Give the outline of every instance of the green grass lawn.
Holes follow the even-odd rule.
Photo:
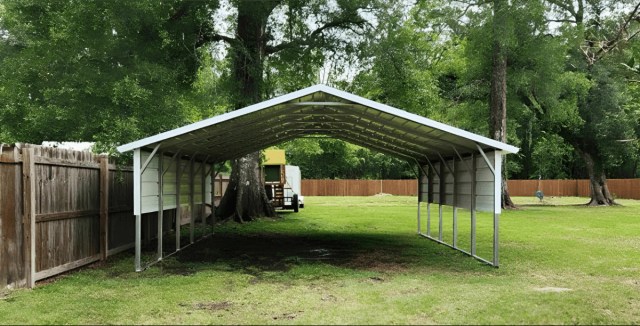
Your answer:
[[[204,324],[581,324],[640,324],[640,201],[619,200],[624,206],[591,208],[572,205],[587,202],[584,198],[547,198],[541,203],[535,198],[515,198],[522,208],[502,214],[500,228],[500,269],[492,268],[458,252],[416,235],[416,199],[408,197],[308,197],[300,214],[283,213],[281,219],[266,219],[241,225],[232,223],[217,226],[215,236],[192,246],[141,273],[133,273],[133,256],[129,252],[113,257],[105,263],[88,267],[41,284],[32,290],[17,290],[0,294],[0,323],[7,324]],[[479,253],[490,258],[491,225],[489,215],[480,214],[478,222]],[[468,244],[468,211],[460,211],[460,246]],[[451,237],[451,211],[445,209],[445,239]]]

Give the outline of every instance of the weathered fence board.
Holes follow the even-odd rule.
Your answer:
[[[23,230],[22,217],[23,213],[22,198],[22,167],[20,163],[15,163],[18,159],[18,151],[14,148],[4,148],[0,152],[0,191],[0,288],[8,287],[16,287],[25,285],[26,281],[25,277],[25,265],[17,262],[24,262],[23,249]],[[21,218],[4,218],[16,216]]]

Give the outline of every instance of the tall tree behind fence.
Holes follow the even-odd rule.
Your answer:
[[[349,180],[307,179],[302,181],[302,194],[306,196],[370,196],[381,193],[404,196],[417,196],[417,180]],[[545,196],[579,196],[588,197],[590,193],[590,184],[588,180],[508,180],[508,186],[512,196],[533,196],[537,190],[542,190]],[[617,198],[640,199],[640,179],[609,179],[608,184],[611,193]]]

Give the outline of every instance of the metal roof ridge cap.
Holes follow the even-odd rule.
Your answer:
[[[121,153],[145,146],[173,137],[180,135],[234,118],[279,104],[319,91],[323,91],[323,84],[318,84],[293,92],[286,94],[261,102],[236,110],[212,117],[170,130],[151,136],[118,146],[117,149]]]
[[[322,90],[332,95],[347,99],[396,116],[403,117],[403,115],[409,115],[412,121],[425,124],[443,131],[455,134],[486,145],[506,151],[510,153],[515,153],[519,152],[519,148],[511,145],[452,126],[403,110],[381,103],[370,100],[363,97],[321,84],[318,85]],[[419,121],[417,120],[422,120],[426,122]]]

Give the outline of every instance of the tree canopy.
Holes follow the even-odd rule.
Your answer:
[[[348,0],[208,1],[143,1],[3,0],[0,9],[0,142],[39,142],[47,140],[98,141],[102,150],[320,82],[387,104],[491,137],[490,115],[492,78],[496,38],[506,61],[506,141],[523,149],[506,162],[509,178],[588,178],[600,185],[609,177],[638,177],[640,157],[640,5],[632,1],[592,0],[515,0],[504,2],[498,31],[494,23],[496,2],[423,0],[419,1]],[[284,143],[290,163],[300,165],[305,178],[415,178],[407,162],[333,139],[307,138]]]

